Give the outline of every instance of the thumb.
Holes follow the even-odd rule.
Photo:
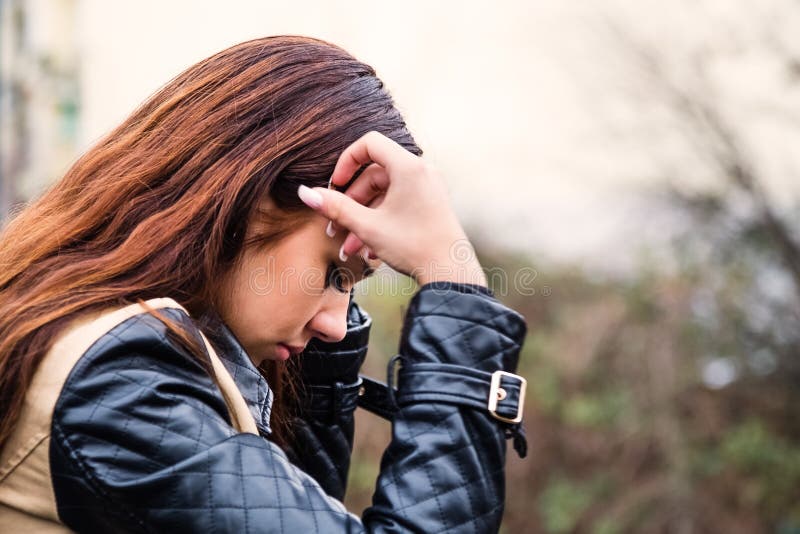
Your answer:
[[[359,203],[350,197],[336,190],[319,187],[310,188],[301,184],[298,189],[298,197],[308,206],[337,224],[363,237],[363,231],[371,226],[370,222],[374,216],[374,210]]]

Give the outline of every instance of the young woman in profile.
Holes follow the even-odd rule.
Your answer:
[[[0,238],[0,530],[39,532],[226,532],[497,531],[503,513],[506,437],[525,455],[520,423],[525,380],[513,374],[527,326],[522,317],[493,298],[477,260],[451,258],[452,245],[469,243],[449,204],[442,178],[426,163],[375,71],[330,42],[298,36],[275,36],[238,44],[194,65],[166,85],[75,163],[62,179],[10,221]],[[382,262],[414,278],[420,287],[408,307],[398,352],[400,371],[395,389],[358,375],[366,353],[371,319],[352,299],[352,287]],[[353,436],[353,412],[359,405],[392,420],[393,436],[382,459],[371,507],[359,518],[342,507]]]

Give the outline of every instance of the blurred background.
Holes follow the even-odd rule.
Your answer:
[[[71,162],[162,85],[192,63],[237,42],[264,35],[303,34],[330,40],[373,66],[389,88],[418,143],[448,181],[454,203],[487,269],[498,297],[527,317],[529,331],[518,370],[530,381],[525,416],[530,455],[521,461],[509,447],[505,533],[800,533],[800,149],[800,6],[796,0],[571,2],[552,0],[486,2],[364,2],[205,0],[0,0],[0,213],[5,219],[65,173]],[[386,361],[395,353],[403,314],[412,292],[385,291],[392,274],[383,272],[358,288],[360,303],[374,318],[366,373],[383,379]],[[389,425],[361,412],[346,505],[357,513],[370,503],[380,455],[390,436]]]

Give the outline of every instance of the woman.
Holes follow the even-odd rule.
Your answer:
[[[526,328],[522,317],[493,298],[475,256],[460,261],[450,250],[469,242],[448,204],[443,182],[427,164],[374,70],[330,43],[296,35],[246,41],[199,62],[170,82],[83,157],[46,194],[15,217],[0,237],[3,265],[0,284],[0,525],[12,531],[289,531],[497,531],[504,501],[505,438],[515,436],[515,447],[525,454],[519,423],[524,381],[513,374]],[[352,299],[352,287],[383,261],[421,285],[410,303],[400,343],[398,389],[359,377],[372,320]],[[372,506],[359,518],[342,507],[353,433],[353,412],[358,404],[393,420],[393,437],[383,457]]]

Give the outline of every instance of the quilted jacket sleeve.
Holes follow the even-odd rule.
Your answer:
[[[352,291],[347,317],[348,328],[344,339],[330,344],[313,337],[302,355],[298,356],[299,366],[298,416],[293,419],[293,437],[286,451],[292,461],[316,480],[328,494],[340,500],[344,499],[354,436],[354,414],[361,384],[359,371],[367,354],[371,317],[354,301]]]
[[[201,366],[166,337],[163,324],[146,314],[125,321],[84,354],[67,379],[54,412],[51,445],[51,471],[59,514],[67,526],[78,531],[126,532],[131,531],[249,532],[302,531],[325,532],[490,532],[498,530],[504,503],[505,440],[502,426],[485,411],[443,398],[434,402],[425,400],[428,377],[462,368],[475,373],[514,369],[525,330],[523,318],[485,293],[463,284],[428,284],[415,295],[409,309],[400,346],[405,378],[401,379],[391,441],[384,454],[372,504],[360,518],[346,511],[340,501],[328,495],[314,478],[291,463],[281,448],[257,435],[236,433],[229,423],[225,401]],[[420,381],[414,373],[415,366],[438,365]],[[169,310],[170,317],[178,321],[191,321],[176,310]],[[454,400],[460,384],[451,381]]]

